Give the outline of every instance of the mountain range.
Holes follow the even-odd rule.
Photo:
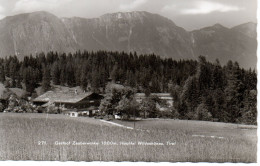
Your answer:
[[[256,23],[251,22],[239,25],[232,28],[228,28],[218,24],[197,30],[188,31],[183,28],[178,26],[171,20],[160,15],[142,11],[121,13],[123,12],[102,15],[98,18],[91,18],[93,19],[75,17],[71,18],[60,18],[48,12],[40,11],[39,12],[27,13],[6,17],[0,21],[0,57],[12,55],[16,55],[21,59],[26,55],[34,55],[41,52],[55,51],[62,52],[74,52],[80,50],[95,51],[100,50],[119,51],[132,52],[136,51],[139,54],[154,54],[169,58],[178,59],[196,59],[200,55],[206,56],[207,60],[214,61],[217,59],[223,64],[230,60],[239,62],[240,66],[247,68],[251,67],[255,69],[257,58],[256,54],[257,44]]]

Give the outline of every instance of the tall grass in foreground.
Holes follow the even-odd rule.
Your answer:
[[[97,120],[90,119],[85,121],[79,121],[75,119],[66,117],[52,118],[46,118],[42,116],[30,114],[27,116],[19,116],[19,114],[0,114],[0,160],[51,160],[66,161],[70,160],[77,161],[144,161],[195,162],[256,162],[256,144],[242,138],[234,137],[223,139],[219,139],[192,137],[190,133],[183,131],[164,129],[157,129],[146,131],[132,130],[111,126],[104,125],[104,123]],[[62,141],[93,142],[110,141],[118,143],[121,141],[128,142],[142,141],[143,142],[161,142],[165,144],[168,141],[177,143],[174,145],[154,146],[136,145],[83,145],[79,146],[71,145],[54,145],[55,141]],[[47,145],[38,145],[38,141],[46,141]]]

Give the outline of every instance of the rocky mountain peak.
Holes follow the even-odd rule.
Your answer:
[[[256,57],[256,24],[252,23],[243,24],[230,29],[218,24],[190,32],[187,31],[181,27],[176,26],[172,20],[162,16],[143,11],[129,12],[121,12],[102,15],[101,17],[90,19],[76,17],[68,18],[60,18],[50,13],[43,11],[22,14],[7,17],[0,21],[0,56],[17,55],[21,60],[24,55],[36,54],[40,52],[56,51],[59,52],[74,52],[80,50],[94,51],[103,50],[114,51],[137,52],[137,54],[150,54],[154,53],[163,57],[170,57],[174,59],[195,59],[200,55],[206,55],[207,59],[213,61],[218,58],[223,65],[229,60],[238,61],[244,67],[255,67]]]
[[[227,28],[222,25],[218,23],[217,23],[213,25],[212,28],[219,29],[225,29]]]
[[[131,19],[143,17],[148,15],[152,15],[153,14],[148,12],[142,11],[135,11],[131,12],[122,12],[110,13],[102,15],[100,18],[110,18],[125,19]]]
[[[245,23],[234,27],[232,29],[239,32],[244,34],[248,36],[248,37],[255,38],[256,38],[257,34],[256,31],[257,33],[256,27],[257,29],[257,24],[253,22],[247,22],[249,23]]]

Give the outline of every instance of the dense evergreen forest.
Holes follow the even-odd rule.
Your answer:
[[[181,119],[195,119],[227,122],[256,124],[256,93],[257,95],[256,87],[257,79],[256,72],[252,69],[247,70],[240,68],[238,63],[230,61],[222,67],[217,59],[215,63],[207,62],[206,57],[200,56],[197,61],[193,60],[183,60],[163,59],[155,55],[136,55],[136,53],[112,52],[101,51],[95,52],[80,51],[73,54],[59,54],[55,52],[43,53],[39,54],[35,57],[31,56],[25,56],[21,62],[15,55],[0,59],[0,81],[8,88],[16,87],[25,89],[31,95],[35,95],[35,88],[41,86],[44,91],[50,90],[51,85],[62,85],[71,87],[78,86],[87,91],[93,91],[101,93],[105,93],[105,88],[107,83],[112,81],[136,89],[136,92],[155,93],[166,92],[171,93],[174,99],[174,105],[172,109],[172,115],[177,116]]]

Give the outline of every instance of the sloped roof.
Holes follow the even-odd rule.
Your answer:
[[[54,102],[71,103],[76,103],[89,96],[92,94],[93,94],[93,92],[79,93],[77,93],[69,91],[65,92],[59,91],[49,91],[41,95],[34,99],[34,102],[50,102],[54,103]]]

